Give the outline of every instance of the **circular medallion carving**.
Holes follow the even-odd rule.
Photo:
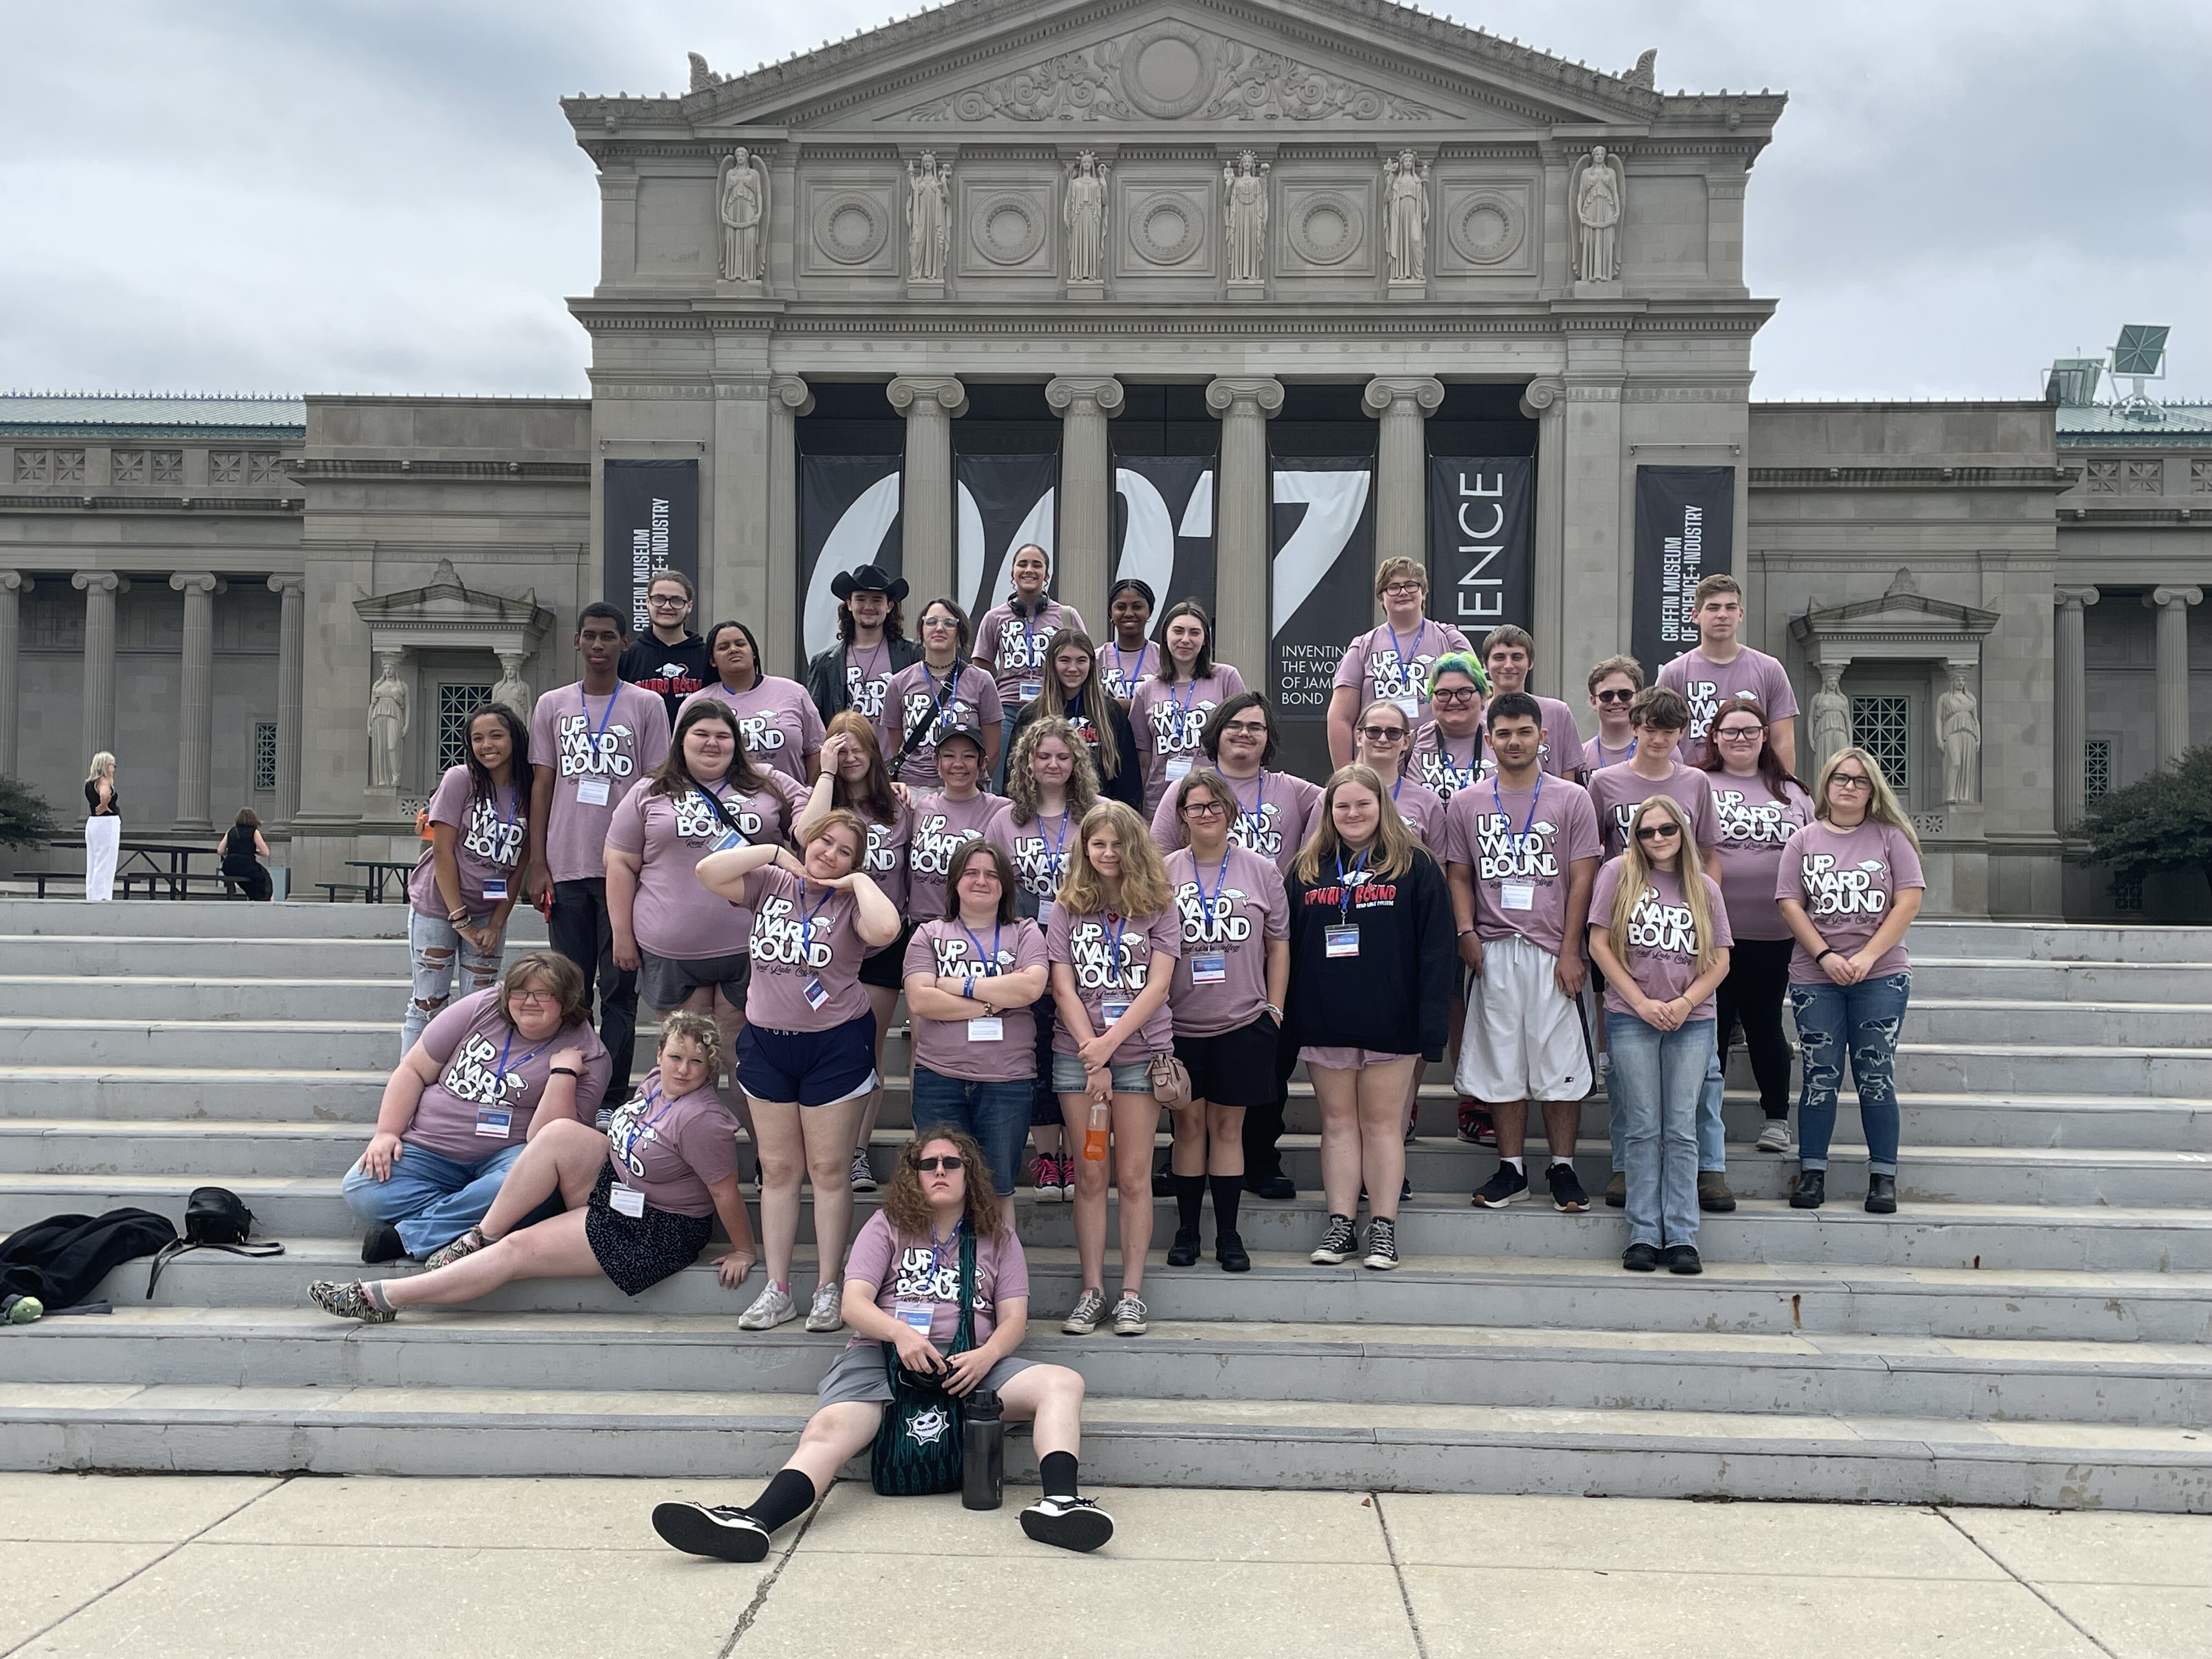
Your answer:
[[[1525,221],[1520,206],[1514,198],[1503,192],[1479,191],[1461,198],[1449,215],[1448,232],[1454,248],[1469,262],[1480,265],[1497,264],[1512,257],[1521,248],[1525,234]]]
[[[1162,193],[1140,201],[1130,216],[1130,238],[1135,251],[1149,263],[1162,265],[1177,264],[1189,258],[1200,247],[1200,228],[1193,205],[1181,197]]]
[[[1355,198],[1344,191],[1322,191],[1303,198],[1288,219],[1288,236],[1294,250],[1310,264],[1334,266],[1350,258],[1360,246],[1365,233],[1364,215]]]
[[[1043,217],[1034,201],[1025,194],[1005,193],[983,198],[975,211],[973,237],[977,251],[992,264],[1014,266],[1033,257],[1042,244],[1046,232]]]
[[[825,257],[840,264],[860,264],[873,258],[883,250],[889,231],[888,216],[881,202],[866,194],[849,192],[830,196],[819,202],[814,217],[815,243]]]
[[[1180,119],[1194,113],[1212,92],[1214,81],[1213,42],[1206,34],[1180,22],[1164,21],[1138,30],[1123,47],[1121,87],[1128,100],[1145,113],[1158,119]]]

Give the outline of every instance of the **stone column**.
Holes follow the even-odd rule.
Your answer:
[[[897,377],[887,387],[888,400],[907,422],[902,491],[902,568],[918,617],[921,607],[954,591],[954,480],[950,423],[968,408],[963,386],[953,376]]]
[[[116,597],[129,587],[128,579],[112,571],[94,570],[75,572],[71,584],[86,594],[82,738],[84,764],[94,752],[112,751],[115,740]]]
[[[1363,407],[1380,422],[1376,488],[1374,559],[1376,570],[1388,559],[1404,556],[1426,564],[1427,511],[1425,419],[1440,406],[1445,389],[1432,377],[1378,376],[1369,380],[1363,392]],[[1374,603],[1374,620],[1382,621],[1384,609],[1379,598]]]
[[[184,594],[184,606],[179,710],[179,748],[175,829],[188,831],[211,830],[211,770],[213,730],[212,651],[213,647],[212,599],[227,584],[210,572],[179,572],[171,575],[168,586]]]
[[[270,576],[267,586],[280,596],[280,644],[276,697],[276,784],[274,817],[277,827],[288,829],[299,812],[301,799],[301,769],[304,674],[304,574],[281,574]]]
[[[1060,377],[1046,386],[1047,402],[1063,419],[1057,559],[1058,597],[1081,614],[1097,641],[1107,640],[1107,600],[1111,580],[1113,480],[1108,421],[1123,409],[1125,399],[1121,383],[1111,377]]]
[[[1213,380],[1206,388],[1206,404],[1222,422],[1219,469],[1216,497],[1217,602],[1215,659],[1237,665],[1249,688],[1273,696],[1270,477],[1266,422],[1284,407],[1284,386],[1273,378],[1237,377]]]
[[[798,591],[799,549],[798,528],[796,420],[811,411],[816,400],[802,378],[777,374],[769,380],[768,469],[767,629],[772,661],[796,659],[797,678],[804,679],[806,666],[799,638],[801,599]]]
[[[2054,800],[2057,832],[2063,836],[2081,820],[2086,809],[2086,694],[2085,607],[2097,603],[2101,594],[2095,586],[2056,588],[2053,594],[2058,606],[2054,635],[2054,654],[2056,758]]]
[[[33,590],[33,580],[12,569],[0,569],[0,776],[15,776],[19,760],[20,682],[20,596]]]
[[[1533,627],[1539,664],[1557,660],[1565,648],[1564,526],[1565,523],[1565,453],[1562,441],[1565,414],[1565,381],[1556,377],[1541,377],[1529,381],[1518,404],[1523,416],[1538,422],[1534,490],[1535,504],[1533,544]],[[1482,639],[1472,640],[1479,654]]]
[[[2202,587],[2160,586],[2154,589],[2144,602],[2157,611],[2155,641],[2155,737],[2158,763],[2162,768],[2177,765],[2190,744],[2189,673],[2187,658],[2187,608],[2202,601]]]

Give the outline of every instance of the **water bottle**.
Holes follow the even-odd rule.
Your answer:
[[[978,1388],[963,1402],[963,1506],[974,1511],[1000,1509],[1003,1497],[1005,1427],[1000,1399],[994,1391]]]
[[[1091,1103],[1081,1154],[1086,1161],[1103,1162],[1106,1158],[1111,1117],[1110,1106],[1108,1102],[1097,1101]]]

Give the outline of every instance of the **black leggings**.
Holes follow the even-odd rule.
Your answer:
[[[1782,1010],[1794,940],[1738,940],[1732,945],[1729,970],[1716,994],[1720,1061],[1724,1072],[1729,1058],[1731,1030],[1740,1019],[1765,1117],[1785,1120],[1788,1114],[1790,1051],[1783,1031]]]

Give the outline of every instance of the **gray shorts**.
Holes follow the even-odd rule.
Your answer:
[[[1052,1084],[1055,1093],[1082,1093],[1087,1086],[1087,1076],[1079,1055],[1054,1053],[1052,1062]],[[1141,1060],[1109,1067],[1111,1090],[1117,1094],[1150,1095],[1152,1090],[1148,1061]]]
[[[720,989],[728,1003],[742,1010],[750,975],[749,952],[694,959],[676,959],[659,957],[641,947],[637,994],[648,1007],[663,1012],[680,1006],[695,991],[710,987]]]
[[[860,1346],[844,1349],[817,1386],[817,1407],[847,1402],[887,1404],[891,1396],[880,1343],[869,1342]],[[1037,1362],[1011,1357],[995,1363],[979,1386],[997,1391],[1015,1376]]]

